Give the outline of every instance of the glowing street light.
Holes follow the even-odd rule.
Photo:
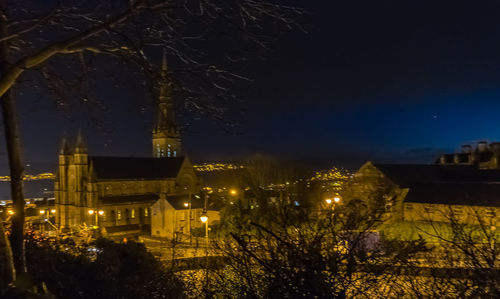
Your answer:
[[[101,210],[97,213],[101,216],[105,215],[104,214],[104,211]]]
[[[189,206],[189,203],[185,202],[184,205],[186,208]]]
[[[39,213],[43,215],[44,213],[45,215],[45,210],[40,210]]]
[[[57,210],[53,209],[50,211],[52,214],[56,213],[56,211]]]
[[[88,213],[89,215],[93,215],[94,214],[94,210],[89,210]]]
[[[334,197],[334,199],[333,199],[335,203],[339,203],[340,201],[340,197]]]
[[[203,214],[200,218],[200,219],[202,223],[206,223],[208,219],[208,216],[204,215]]]
[[[325,200],[327,204],[331,204],[332,202],[333,201],[329,198]]]
[[[236,189],[231,189],[230,192],[231,195],[234,196],[238,194],[236,193],[238,193]]]

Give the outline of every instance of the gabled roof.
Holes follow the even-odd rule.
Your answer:
[[[405,198],[405,202],[426,203],[433,204],[456,205],[487,206],[500,207],[500,170],[492,169],[480,169],[475,166],[469,165],[403,164],[378,164],[373,165],[388,178],[400,187],[410,189]]]
[[[170,205],[172,205],[176,210],[189,209],[184,204],[189,202],[189,196],[187,195],[177,195],[173,196],[167,196],[166,200],[168,201]],[[197,196],[192,195],[191,198],[191,208],[193,209],[197,209],[204,208],[204,199],[199,196],[200,198],[195,197]],[[210,210],[214,210],[210,201],[210,199],[208,199],[207,205],[207,209]]]
[[[99,198],[103,204],[114,204],[112,205],[119,204],[131,203],[144,202],[153,202],[157,200],[158,200],[159,196],[158,194],[138,194],[136,195],[129,195],[111,196],[107,196],[99,197]]]
[[[500,170],[494,169],[479,169],[475,166],[471,165],[447,165],[425,164],[375,164],[374,166],[393,182],[401,187],[408,187],[414,183],[434,182],[432,183],[443,182],[500,182]]]
[[[155,179],[176,178],[186,157],[154,158],[122,157],[113,157],[89,156],[90,164],[93,170],[97,180],[120,179],[124,180],[129,179]]]
[[[432,204],[455,205],[484,206],[495,207],[500,207],[500,184],[471,182],[465,183],[446,182],[442,183],[430,183],[420,183],[412,184],[409,188],[409,192],[405,198],[405,202],[424,203]]]

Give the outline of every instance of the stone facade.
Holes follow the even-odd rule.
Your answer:
[[[74,229],[84,224],[105,227],[128,225],[133,224],[148,227],[151,222],[151,205],[159,199],[173,195],[186,194],[190,192],[194,193],[198,191],[198,179],[188,157],[156,158],[97,157],[88,155],[80,135],[76,146],[72,151],[64,145],[59,157],[59,167],[55,185],[56,207],[57,214],[56,221],[61,228]]]
[[[495,169],[482,169],[472,165],[379,165],[367,162],[356,172],[342,194],[345,200],[360,200],[367,207],[384,209],[385,224],[406,221],[426,221],[445,222],[456,221],[461,223],[476,224],[481,220],[487,223],[500,223],[500,201],[497,196],[500,192],[500,171]]]
[[[160,199],[152,206],[151,211],[152,216],[151,225],[151,235],[155,237],[162,237],[164,238],[182,240],[189,236],[191,229],[204,228],[205,224],[201,222],[200,218],[204,213],[208,218],[208,226],[220,221],[220,215],[218,211],[208,209],[206,212],[200,202],[193,202],[191,209],[182,203],[187,202],[187,197],[182,198],[168,197],[165,199]]]

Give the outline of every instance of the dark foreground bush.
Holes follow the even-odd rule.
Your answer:
[[[143,244],[132,242],[125,244],[118,244],[106,239],[98,239],[93,246],[55,243],[32,239],[27,239],[27,258],[28,270],[35,284],[45,282],[50,292],[60,298],[178,298],[183,297],[183,283],[170,271],[164,268],[145,248]]]

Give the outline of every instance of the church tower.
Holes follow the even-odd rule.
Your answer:
[[[153,130],[152,136],[153,156],[157,158],[170,157],[175,157],[181,155],[181,137],[175,121],[173,100],[172,97],[171,82],[168,77],[167,72],[167,67],[166,56],[164,52],[163,57],[161,79],[159,86],[159,96],[157,106],[158,114],[157,112],[156,124]]]

